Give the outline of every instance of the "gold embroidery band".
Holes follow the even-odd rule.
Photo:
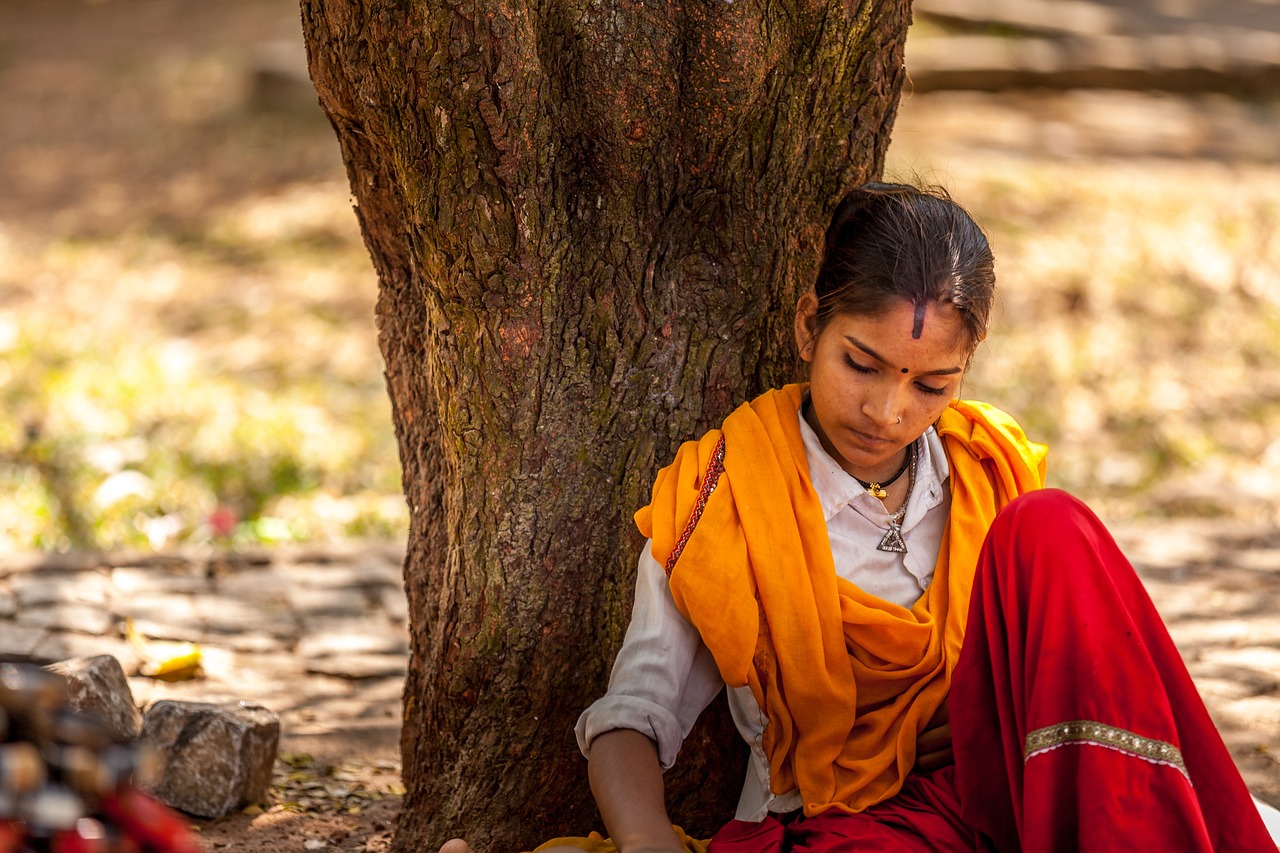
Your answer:
[[[1092,721],[1065,722],[1031,731],[1026,737],[1024,745],[1024,764],[1036,756],[1064,746],[1088,745],[1105,747],[1152,763],[1174,767],[1191,782],[1180,750],[1172,744],[1144,737],[1123,729]]]

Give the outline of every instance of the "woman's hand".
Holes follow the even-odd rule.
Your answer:
[[[917,755],[913,772],[929,773],[954,763],[948,707],[945,701],[930,722],[928,728],[917,737]]]

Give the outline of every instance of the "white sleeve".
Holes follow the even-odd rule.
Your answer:
[[[607,693],[583,712],[574,728],[580,749],[589,759],[590,743],[598,735],[621,727],[641,732],[657,743],[659,761],[664,771],[672,766],[680,747],[700,713],[713,700],[724,684],[713,658],[696,629],[679,612],[672,597],[665,572],[651,555],[650,542],[646,542],[639,559],[634,605],[628,630],[613,667]]]

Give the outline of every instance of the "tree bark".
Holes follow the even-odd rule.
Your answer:
[[[423,852],[461,834],[480,851],[526,850],[548,837],[600,828],[571,729],[579,712],[601,693],[627,621],[640,539],[629,519],[680,442],[699,435],[744,399],[796,375],[791,329],[795,300],[813,278],[825,218],[846,188],[880,173],[902,81],[908,0],[555,0],[532,5],[522,0],[300,0],[312,77],[338,136],[363,233],[381,282],[376,314],[411,517],[405,572],[412,640],[402,741],[406,798],[394,850]],[[667,784],[674,818],[696,833],[709,834],[730,815],[741,784],[741,756],[726,762],[726,743],[736,743],[726,712],[692,738]]]

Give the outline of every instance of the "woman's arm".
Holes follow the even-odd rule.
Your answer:
[[[666,811],[662,776],[655,744],[646,736],[630,729],[616,729],[597,736],[592,743],[588,767],[591,789],[609,834],[621,853],[686,853],[686,849],[678,840]]]

